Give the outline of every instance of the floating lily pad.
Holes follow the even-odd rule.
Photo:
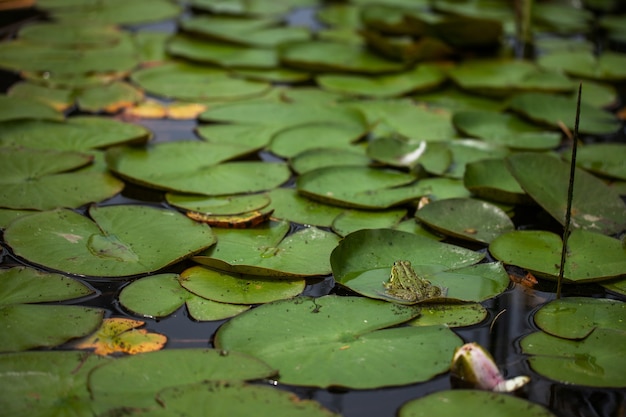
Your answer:
[[[28,25],[20,29],[19,34],[19,38],[33,42],[56,45],[62,45],[66,47],[80,47],[84,48],[105,47],[113,43],[119,42],[122,37],[122,33],[119,28],[111,25],[86,25],[81,22],[36,22],[38,23]]]
[[[262,47],[269,48],[276,47],[282,44],[291,42],[306,41],[311,37],[308,29],[300,26],[279,26],[276,20],[270,18],[242,19],[237,17],[197,15],[191,18],[185,19],[180,22],[180,28],[184,31],[217,41],[225,42],[254,47]]]
[[[26,81],[16,83],[11,86],[7,93],[10,96],[28,99],[33,99],[44,103],[50,106],[60,112],[64,112],[74,104],[74,91],[70,89],[54,88]]]
[[[415,319],[411,320],[407,324],[414,326],[446,325],[450,327],[461,327],[468,326],[480,323],[484,321],[488,314],[487,310],[480,304],[476,303],[471,303],[467,304],[427,304],[421,306],[421,315]]]
[[[260,379],[271,376],[276,373],[268,365],[253,357],[236,352],[226,352],[209,349],[167,349],[165,350],[121,358],[100,367],[91,373],[89,379],[89,389],[99,410],[121,407],[153,407],[157,405],[156,394],[165,388],[206,381],[231,381]]]
[[[360,46],[336,42],[306,41],[308,42],[297,42],[283,46],[280,51],[280,60],[282,64],[290,67],[312,71],[334,71],[377,74],[400,71],[404,69],[402,64],[379,57]]]
[[[110,362],[107,358],[97,356],[87,352],[67,351],[35,351],[0,355],[0,383],[3,387],[3,392],[0,398],[0,406],[6,415],[17,416],[44,416],[57,415],[78,416],[92,413],[92,402],[90,393],[87,386],[88,375],[97,366]]]
[[[312,225],[322,227],[330,227],[336,217],[344,211],[344,209],[337,207],[321,203],[307,198],[301,195],[294,188],[278,188],[268,192],[271,199],[271,206],[274,210],[274,217],[278,219],[282,219],[301,224]]]
[[[180,34],[171,37],[167,43],[167,52],[172,55],[190,60],[207,64],[217,65],[225,67],[243,68],[272,69],[278,67],[278,58],[277,53],[274,49],[254,48],[224,43],[213,42]]]
[[[158,144],[149,148],[116,148],[107,152],[107,162],[111,170],[131,181],[154,188],[183,193],[210,195],[224,195],[262,191],[276,187],[288,180],[290,173],[286,163],[268,163],[257,161],[223,162],[249,153],[250,149],[245,147],[225,144],[211,144],[199,141],[177,141]]]
[[[623,352],[619,347],[626,343],[626,332],[607,328],[596,328],[591,335],[581,340],[573,340],[556,337],[543,332],[535,332],[523,338],[520,343],[524,354],[531,355],[529,362],[534,371],[546,377],[562,383],[596,387],[606,387],[621,388],[626,387],[626,364],[620,358]]]
[[[210,197],[199,195],[167,193],[166,198],[167,202],[172,205],[183,209],[213,215],[234,215],[241,214],[256,210],[259,210],[269,205],[271,201],[269,194],[258,194],[231,196],[215,197]]]
[[[2,95],[0,98],[0,122],[4,122],[14,120],[33,119],[57,121],[64,121],[64,115],[51,106],[35,99]]]
[[[194,261],[210,267],[228,272],[263,276],[284,277],[288,276],[295,277],[326,275],[330,273],[329,255],[337,244],[339,237],[335,234],[312,227],[301,229],[289,235],[289,223],[283,221],[248,229],[215,229],[219,243],[213,248],[201,253],[194,257]]]
[[[471,94],[460,89],[452,87],[441,89],[435,91],[426,93],[420,93],[413,96],[418,102],[427,104],[431,107],[445,109],[452,111],[481,110],[488,111],[499,111],[503,110],[506,104],[499,100],[492,98]]]
[[[445,81],[445,76],[442,70],[435,66],[426,64],[417,66],[412,70],[396,74],[377,76],[339,75],[321,75],[316,78],[317,83],[323,88],[328,90],[345,94],[382,98],[398,96],[425,89],[433,88]]]
[[[300,298],[275,302],[261,306],[230,320],[217,331],[215,342],[219,348],[253,354],[279,370],[279,381],[287,384],[324,387],[336,386],[362,389],[414,383],[427,380],[448,369],[448,363],[454,349],[462,343],[458,336],[443,326],[384,328],[404,322],[418,315],[419,309],[357,297],[324,296],[319,298]],[[266,326],[273,320],[279,320],[280,326]],[[390,356],[383,354],[393,346],[394,355]],[[417,356],[421,357],[420,361],[410,360]]]
[[[146,91],[159,96],[184,100],[197,101],[235,100],[264,94],[270,89],[269,84],[257,81],[252,81],[231,77],[227,71],[183,63],[166,63],[166,64],[136,71],[132,75],[132,80]]]
[[[100,112],[115,113],[125,108],[129,107],[142,100],[144,96],[142,92],[135,87],[125,82],[117,81],[106,85],[89,88],[82,91],[77,98],[79,108],[84,111],[89,112]]]
[[[626,250],[620,241],[597,233],[577,229],[572,231],[567,244],[568,248],[564,273],[564,278],[573,281],[580,282],[604,280],[620,276],[626,269]],[[552,278],[558,276],[561,255],[562,243],[560,236],[550,232],[525,230],[527,231],[516,231],[504,234],[495,239],[490,245],[489,250],[494,257],[508,264],[519,266],[538,274]]]
[[[572,98],[546,93],[527,92],[514,95],[508,104],[512,110],[538,123],[557,128],[561,122],[574,132],[576,109],[576,101]],[[611,134],[619,129],[620,123],[613,114],[581,101],[579,132],[585,134],[598,135]]]
[[[269,145],[271,138],[283,128],[279,126],[269,126],[258,124],[210,124],[197,127],[196,131],[199,136],[209,142],[216,143],[229,143],[234,145],[238,144],[244,146],[249,147],[253,150],[259,150]]]
[[[18,351],[38,347],[50,347],[62,344],[71,339],[84,336],[95,330],[101,323],[104,311],[96,308],[66,305],[40,305],[32,303],[67,300],[93,294],[93,290],[80,282],[58,274],[42,273],[30,268],[22,267],[0,270],[0,326],[3,330],[0,334],[0,352]]]
[[[555,71],[544,70],[532,63],[527,61],[491,59],[483,60],[469,60],[449,70],[448,74],[458,86],[466,90],[497,95],[508,95],[513,91],[536,91],[567,92],[573,90],[574,85],[567,76]]]
[[[291,158],[290,163],[291,167],[296,173],[301,174],[319,168],[340,165],[344,165],[367,166],[371,161],[360,148],[353,147],[348,149],[318,148],[304,151]]]
[[[487,244],[501,234],[515,230],[515,226],[506,213],[496,206],[487,202],[474,199],[444,199],[429,203],[416,212],[416,216],[419,220],[438,231],[456,238]]]
[[[166,0],[136,0],[129,2],[122,0],[114,0],[103,3],[99,2],[80,2],[67,5],[62,5],[55,4],[55,0],[44,0],[38,6],[47,10],[57,19],[67,21],[86,21],[110,24],[122,24],[126,25],[146,23],[158,21],[175,17],[181,12],[181,7]]]
[[[445,175],[454,178],[463,178],[466,166],[470,163],[487,159],[502,158],[511,152],[507,148],[500,145],[469,139],[450,141],[448,147],[452,154],[453,162]]]
[[[554,300],[545,305],[535,313],[534,320],[538,327],[543,331],[554,336],[569,339],[584,339],[597,329],[611,329],[626,332],[626,303],[617,300],[576,297],[569,297],[561,299]]]
[[[271,278],[241,275],[233,275],[198,266],[187,269],[181,273],[180,282],[183,287],[195,294],[204,298],[223,303],[242,304],[260,304],[282,299],[295,297],[303,291],[306,283],[303,279],[293,279],[279,280]]]
[[[444,417],[452,415],[463,415],[469,417],[495,417],[503,415],[524,415],[536,417],[556,417],[542,406],[507,394],[476,390],[448,390],[434,393],[405,403],[398,412],[398,417]]]
[[[192,0],[191,3],[195,8],[206,11],[218,14],[249,16],[269,16],[285,14],[294,8],[301,7],[312,6],[316,4],[314,0],[286,0],[278,3],[272,2],[267,2],[264,0],[240,0],[225,2],[218,0]]]
[[[466,168],[464,176],[464,186],[475,195],[486,199],[511,204],[528,204],[532,202],[525,192],[507,168],[503,159],[487,159],[473,162],[466,164]]]
[[[93,158],[91,155],[74,152],[67,152],[48,150],[39,150],[23,148],[0,148],[0,201],[2,206],[15,209],[24,209],[45,210],[60,207],[76,208],[91,202],[97,202],[111,197],[120,192],[124,187],[124,183],[105,172],[82,169],[91,163]]]
[[[215,237],[209,227],[195,222],[178,213],[169,210],[137,205],[90,207],[89,214],[91,219],[69,210],[62,209],[38,213],[14,220],[5,230],[4,238],[15,254],[31,262],[57,270],[82,275],[111,277],[131,275],[154,271],[188,257],[214,244]]]
[[[366,132],[364,128],[357,125],[320,123],[313,123],[300,125],[288,128],[276,133],[273,137],[269,146],[268,150],[279,156],[287,158],[292,157],[304,151],[312,149],[321,148],[351,149],[352,143],[359,140]]]
[[[216,302],[196,295],[188,291],[180,285],[178,274],[158,274],[153,276],[142,278],[124,287],[119,296],[120,303],[126,308],[144,317],[156,318],[168,316],[178,310],[185,303],[190,316],[199,321],[209,321],[226,319],[247,310],[249,306],[236,305]]]
[[[561,140],[561,136],[559,133],[542,131],[539,127],[526,122],[514,115],[487,111],[471,110],[456,112],[453,117],[453,122],[456,128],[460,130],[464,135],[480,138],[488,142],[503,145],[515,149],[526,149],[531,150],[552,149],[558,146]]]
[[[398,167],[409,167],[415,170],[420,166],[429,173],[440,175],[444,174],[448,169],[452,161],[452,155],[447,145],[442,142],[433,142],[409,140],[395,137],[384,137],[375,139],[369,142],[367,152],[368,156],[377,161],[382,162],[388,165]]]
[[[34,121],[36,120],[7,122],[1,124],[2,134],[0,138],[0,143],[4,146],[21,146],[40,149],[71,150],[80,151],[97,148],[101,148],[124,143],[145,143],[151,136],[151,132],[142,126],[118,121],[114,119],[94,116],[76,116],[68,119],[63,123],[47,121]]]
[[[93,349],[97,355],[107,355],[118,353],[136,354],[146,352],[150,352],[162,349],[167,340],[166,336],[158,333],[149,332],[145,329],[137,329],[146,323],[141,321],[124,318],[105,318],[100,327],[96,332],[89,336],[75,342],[73,346],[80,349]]]
[[[532,154],[519,153],[506,158],[507,167],[526,192],[553,217],[560,223],[564,224],[567,205],[567,194],[570,172],[569,164],[547,154]],[[618,233],[626,229],[626,205],[618,195],[600,180],[583,170],[577,168],[575,175],[571,217],[572,227],[607,234],[613,234]]]
[[[339,417],[339,415],[332,413],[313,400],[302,400],[294,394],[267,386],[253,385],[237,382],[208,381],[191,385],[167,388],[160,392],[157,397],[158,401],[169,412],[192,417],[198,417],[213,413],[217,410],[228,415],[245,415],[251,413],[258,413],[262,415],[305,417]]]
[[[418,198],[426,193],[425,189],[420,186],[411,184],[416,178],[412,175],[403,172],[355,166],[331,166],[307,172],[298,177],[296,181],[297,188],[300,193],[310,198],[335,205],[356,208],[380,209],[392,207]]]
[[[622,81],[626,79],[626,55],[609,51],[605,51],[596,57],[591,51],[566,51],[547,54],[538,58],[538,64],[546,68],[554,70],[563,71],[575,77],[588,78],[607,81]]]
[[[391,210],[377,211],[355,210],[346,210],[335,218],[332,224],[333,231],[341,236],[345,236],[355,231],[363,229],[394,228],[407,214],[407,209],[393,209]]]
[[[626,180],[626,145],[618,143],[597,143],[578,148],[577,153],[576,164],[580,167],[597,174],[623,180]],[[566,153],[564,156],[566,160],[570,160],[570,154]]]

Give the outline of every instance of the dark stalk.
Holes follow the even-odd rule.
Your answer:
[[[576,114],[573,138],[572,151],[570,167],[570,174],[567,198],[567,206],[565,216],[564,230],[562,240],[563,242],[557,287],[556,298],[560,300],[562,283],[567,252],[567,242],[570,234],[571,212],[573,197],[574,183],[576,163],[576,159],[578,138],[578,134],[580,114],[582,84],[580,82],[578,92]]]

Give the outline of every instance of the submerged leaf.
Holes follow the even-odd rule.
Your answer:
[[[96,355],[108,355],[120,352],[127,353],[133,355],[138,353],[155,351],[163,348],[167,340],[166,336],[156,333],[151,333],[144,329],[137,329],[145,324],[145,322],[122,318],[106,318],[103,322],[100,328],[91,336],[76,342],[74,346],[79,349],[89,349],[93,348]]]

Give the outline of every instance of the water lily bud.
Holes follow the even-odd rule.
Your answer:
[[[530,378],[526,376],[521,376],[509,379],[504,378],[497,367],[491,355],[476,343],[468,343],[456,349],[451,366],[451,376],[460,386],[473,388],[498,392],[513,392],[529,382]]]

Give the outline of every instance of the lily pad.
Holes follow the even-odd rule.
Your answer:
[[[126,276],[154,271],[188,257],[214,244],[215,236],[208,226],[194,222],[182,215],[169,210],[137,205],[90,207],[89,214],[92,220],[73,211],[61,209],[43,212],[16,219],[5,229],[4,238],[15,254],[37,264],[72,274],[109,277]]]
[[[596,57],[591,51],[564,51],[547,54],[539,57],[538,64],[546,68],[565,72],[572,76],[577,77],[608,81],[622,81],[626,79],[626,55],[609,51],[605,51]]]
[[[621,276],[626,270],[626,250],[619,240],[592,232],[577,229],[572,231],[568,241],[568,250],[565,263],[564,278],[573,281],[580,282],[605,280]],[[516,265],[549,278],[554,278],[558,275],[561,256],[562,242],[560,236],[550,232],[525,230],[512,232],[501,235],[490,244],[489,249],[492,255],[506,264]]]
[[[22,98],[38,100],[50,106],[59,112],[63,112],[70,108],[74,103],[74,91],[69,89],[55,88],[51,88],[47,86],[41,85],[26,81],[14,83],[6,93],[10,96]]]
[[[509,102],[510,109],[538,123],[556,128],[562,123],[572,131],[574,130],[576,110],[576,101],[572,98],[546,93],[527,92],[514,95]],[[581,102],[579,132],[583,134],[600,135],[615,133],[619,128],[621,124],[614,115],[584,102]]]
[[[417,66],[412,70],[396,74],[376,76],[338,75],[331,74],[317,76],[316,81],[321,87],[328,90],[345,94],[379,98],[399,96],[417,91],[436,87],[445,81],[445,75],[442,70],[433,65],[426,64]]]
[[[249,153],[250,149],[245,147],[225,144],[211,144],[199,141],[177,141],[158,144],[146,149],[128,148],[116,148],[107,152],[107,161],[109,168],[129,181],[159,189],[184,193],[210,195],[214,196],[263,191],[280,185],[289,179],[290,173],[286,163],[269,163],[257,161],[223,162]]]
[[[294,279],[278,280],[274,278],[260,277],[245,275],[232,275],[199,266],[186,269],[180,274],[180,283],[184,288],[201,297],[223,303],[242,304],[260,304],[282,299],[295,297],[304,290],[306,283],[304,279]]]
[[[620,360],[622,352],[619,347],[626,343],[626,332],[607,328],[596,328],[591,335],[581,340],[573,340],[556,337],[543,332],[535,332],[523,338],[520,343],[525,354],[532,355],[529,359],[530,365],[535,371],[544,376],[562,383],[596,387],[606,387],[621,388],[626,387],[626,364]]]
[[[179,274],[159,274],[137,280],[123,288],[119,296],[119,301],[122,306],[143,317],[156,318],[168,316],[178,310],[185,303],[190,316],[199,321],[208,321],[226,319],[247,310],[249,306],[239,306],[217,302],[200,297],[188,291],[179,284]]]
[[[429,203],[416,212],[416,216],[419,220],[438,231],[456,238],[488,244],[499,235],[515,230],[515,226],[506,213],[496,206],[487,202],[474,199],[444,199]]]
[[[50,347],[62,344],[71,339],[84,336],[95,330],[101,323],[104,311],[96,308],[66,305],[46,305],[30,304],[51,301],[59,301],[86,296],[95,292],[90,288],[75,280],[58,274],[42,273],[30,268],[22,267],[15,267],[10,269],[0,270],[0,329],[0,352],[18,351],[38,347]]]
[[[371,161],[360,148],[351,147],[350,149],[317,148],[301,152],[290,159],[290,164],[292,168],[296,173],[301,174],[319,168],[340,165],[367,166]]]
[[[125,82],[117,81],[106,85],[100,86],[96,86],[84,90],[77,96],[78,105],[81,110],[88,112],[100,112],[115,113],[125,108],[130,107],[142,100],[144,96],[143,92],[139,90],[135,87]]]
[[[25,121],[6,122],[1,124],[2,135],[0,135],[0,143],[4,146],[23,146],[32,148],[45,149],[84,151],[90,149],[101,148],[124,143],[145,143],[153,135],[146,128],[134,124],[121,122],[114,119],[94,116],[76,116],[68,119],[63,123],[47,121],[37,121],[33,120]]]
[[[95,367],[109,362],[109,359],[86,352],[70,351],[35,351],[0,355],[0,383],[3,387],[3,392],[0,398],[0,406],[6,415],[19,416],[42,416],[58,415],[75,416],[92,414],[92,402],[90,393],[87,386],[88,375]]]
[[[0,98],[0,122],[13,120],[32,119],[59,121],[64,120],[64,115],[51,106],[38,100],[26,98],[2,95]]]
[[[392,228],[398,225],[401,220],[407,215],[407,209],[395,209],[379,211],[353,210],[345,210],[335,218],[332,224],[333,231],[341,236],[345,236],[355,231],[363,229],[369,229]]]
[[[444,174],[448,169],[452,161],[452,155],[446,143],[442,142],[435,142],[408,140],[396,137],[386,137],[375,139],[369,142],[367,152],[368,156],[377,161],[396,167],[408,167],[416,171],[421,167],[429,173],[440,175]]]
[[[271,206],[274,210],[273,216],[278,219],[282,219],[305,225],[312,225],[322,227],[330,227],[336,217],[344,211],[344,209],[337,207],[321,203],[301,195],[294,188],[277,188],[270,191]]]
[[[162,97],[205,102],[210,101],[235,100],[264,94],[270,89],[269,84],[263,82],[244,80],[232,77],[226,71],[217,69],[182,63],[166,63],[166,64],[136,71],[132,75],[132,80],[141,87],[151,93]]]
[[[360,46],[336,42],[305,41],[284,45],[280,50],[280,60],[282,64],[290,67],[312,71],[326,71],[377,74],[401,71],[405,67],[400,63],[384,59]]]
[[[506,158],[507,167],[526,192],[553,217],[560,223],[564,224],[567,205],[567,194],[570,171],[569,164],[549,155],[541,154],[519,153]],[[618,195],[600,180],[583,170],[577,168],[575,175],[571,217],[573,227],[606,234],[613,234],[618,233],[626,229],[626,205]]]
[[[279,370],[281,383],[322,387],[336,386],[362,389],[409,384],[427,380],[447,370],[452,351],[463,342],[453,332],[442,326],[384,328],[404,322],[418,315],[420,309],[356,297],[325,296],[318,298],[300,298],[275,302],[261,306],[230,320],[217,331],[215,342],[220,349],[234,350],[253,354]],[[273,320],[280,320],[280,326],[265,326]],[[393,347],[394,355],[390,356],[383,354]],[[410,360],[416,356],[420,356],[420,361]]]
[[[75,208],[91,202],[97,202],[111,197],[120,192],[124,186],[123,182],[104,172],[100,171],[80,169],[90,164],[93,158],[91,155],[67,151],[39,150],[23,148],[0,148],[0,205],[8,208],[21,209],[47,210],[59,207]]]
[[[598,175],[624,180],[626,180],[626,145],[618,143],[599,143],[587,145],[578,149],[577,152],[576,165]],[[570,160],[569,153],[564,154],[566,160]]]
[[[274,375],[275,371],[264,363],[253,357],[236,352],[227,352],[209,349],[167,349],[165,350],[121,358],[100,367],[91,373],[89,379],[89,389],[100,410],[121,407],[131,407],[136,408],[157,406],[156,394],[165,388],[206,381],[231,381],[260,379]]]
[[[541,330],[554,336],[570,339],[584,339],[598,329],[611,329],[626,332],[626,303],[617,300],[576,297],[569,297],[551,301],[536,312],[533,320]]]
[[[179,208],[196,212],[214,215],[234,215],[241,214],[256,210],[259,210],[269,205],[271,201],[269,194],[257,194],[214,197],[209,197],[201,195],[166,193],[166,199],[168,203]]]
[[[476,390],[447,390],[434,393],[405,403],[398,412],[398,417],[444,417],[452,415],[462,415],[468,417],[495,417],[505,415],[523,415],[535,417],[556,417],[542,406],[507,394]]]
[[[38,6],[48,10],[55,19],[66,21],[85,21],[95,22],[103,24],[113,24],[128,25],[154,22],[175,17],[181,12],[181,7],[166,0],[136,0],[129,2],[122,0],[112,0],[104,3],[98,2],[80,2],[64,6],[59,6],[55,4],[55,0],[44,0]]]
[[[268,150],[279,156],[287,158],[292,157],[307,150],[321,148],[350,149],[353,142],[357,141],[366,134],[366,130],[362,127],[355,125],[320,123],[307,124],[299,125],[282,130],[274,135],[268,148]]]
[[[197,134],[206,141],[214,143],[223,143],[243,146],[248,147],[252,150],[260,150],[268,145],[275,134],[283,128],[280,126],[270,126],[259,124],[237,124],[213,124],[203,125],[196,128]]]
[[[122,36],[120,29],[111,25],[86,25],[81,22],[39,22],[25,26],[19,30],[19,38],[33,42],[57,45],[62,45],[66,47],[79,47],[83,48],[104,47],[113,43],[119,42]]]
[[[466,166],[464,177],[464,186],[476,196],[490,200],[511,204],[528,204],[532,202],[525,192],[507,168],[503,159],[498,158],[496,159],[486,159],[469,163]]]
[[[167,340],[166,336],[158,333],[149,332],[145,329],[137,329],[146,323],[141,321],[124,318],[105,318],[99,329],[93,334],[75,342],[73,346],[80,349],[89,349],[93,348],[96,355],[108,355],[121,352],[129,354],[135,354],[154,351],[162,349]]]
[[[329,255],[339,241],[339,237],[335,234],[312,227],[303,228],[288,236],[289,222],[271,222],[270,224],[248,229],[213,229],[219,243],[214,247],[197,255],[193,259],[197,262],[222,271],[262,276],[281,277],[298,277],[324,275],[330,274]]]
[[[467,304],[432,304],[422,305],[421,315],[407,323],[408,325],[415,326],[446,325],[450,327],[462,327],[477,324],[483,322],[488,315],[487,311],[481,304],[475,303]]]

